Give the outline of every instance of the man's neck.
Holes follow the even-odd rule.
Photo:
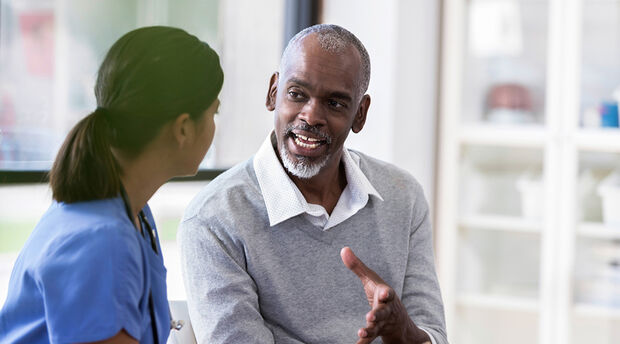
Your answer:
[[[328,214],[331,214],[347,184],[346,176],[343,162],[340,158],[335,166],[326,166],[314,177],[307,179],[302,179],[288,173],[289,176],[305,198],[308,203],[317,204],[323,206],[326,210]]]

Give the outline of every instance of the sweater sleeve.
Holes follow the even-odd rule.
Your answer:
[[[443,305],[435,269],[433,248],[432,231],[429,216],[428,206],[421,190],[418,186],[417,198],[413,207],[413,214],[412,218],[408,260],[402,296],[402,301],[408,311],[409,315],[416,325],[433,337],[433,344],[447,344]]]
[[[182,221],[177,239],[180,246],[182,270],[186,289],[189,313],[198,343],[274,343],[273,335],[266,325],[260,312],[256,285],[246,269],[244,250],[228,236],[214,231],[214,225],[195,216]]]

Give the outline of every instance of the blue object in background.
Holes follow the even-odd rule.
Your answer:
[[[601,127],[619,127],[618,107],[618,103],[614,101],[606,101],[601,104],[600,110],[601,118]]]

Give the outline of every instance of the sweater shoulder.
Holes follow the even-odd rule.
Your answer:
[[[253,165],[253,158],[247,159],[247,161],[237,164],[214,179],[201,189],[186,208],[183,221],[195,217],[208,217],[214,214],[233,211],[240,209],[248,209],[251,205],[260,202],[264,202],[254,170]]]
[[[414,200],[418,197],[424,197],[423,189],[418,181],[407,171],[390,163],[381,160],[367,155],[358,151],[349,150],[360,158],[360,167],[362,171],[371,183],[384,198],[387,196],[390,197],[399,195],[406,196],[414,195]]]

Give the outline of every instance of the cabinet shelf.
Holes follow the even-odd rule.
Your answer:
[[[515,232],[528,233],[540,233],[542,228],[542,222],[539,220],[532,220],[514,216],[490,215],[467,215],[460,218],[459,225],[463,228],[486,230]]]
[[[491,309],[496,310],[513,311],[517,311],[534,313],[538,312],[539,304],[537,300],[533,298],[505,296],[498,296],[486,294],[466,293],[462,293],[458,295],[457,300],[458,305],[462,307]]]
[[[603,306],[593,305],[585,303],[577,303],[574,307],[574,315],[582,317],[598,317],[608,319],[620,320],[620,308],[607,307]]]
[[[620,227],[611,227],[599,222],[583,222],[578,225],[577,231],[580,236],[585,237],[603,239],[620,239]]]
[[[460,142],[466,144],[487,145],[513,147],[519,147],[542,148],[544,145],[546,137],[546,131],[542,125],[505,125],[493,124],[478,123],[474,124],[466,124],[461,127],[460,134]]]
[[[600,183],[617,165],[620,154],[620,128],[579,127],[579,123],[595,123],[594,109],[608,100],[618,87],[620,48],[608,44],[620,38],[620,0],[543,0],[523,0],[506,2],[454,0],[443,6],[439,151],[436,223],[438,237],[439,271],[445,293],[447,324],[463,322],[463,316],[499,318],[507,325],[487,327],[475,334],[466,326],[447,329],[453,343],[536,342],[541,344],[595,342],[616,343],[620,307],[610,309],[587,304],[575,297],[597,287],[586,284],[591,269],[586,258],[598,259],[599,252],[614,251],[620,238],[620,225],[606,225],[600,221],[608,201],[597,194]],[[515,123],[519,109],[527,109],[533,115],[531,123]],[[519,324],[525,317],[532,338],[519,338],[514,334],[524,332]],[[514,30],[503,30],[505,23],[512,23]],[[609,268],[601,264],[600,271],[608,272]],[[585,270],[585,280],[578,279]]]
[[[608,128],[610,129],[582,129],[577,132],[575,136],[575,142],[578,149],[584,151],[590,151],[611,152],[616,153],[620,152],[620,129]]]

